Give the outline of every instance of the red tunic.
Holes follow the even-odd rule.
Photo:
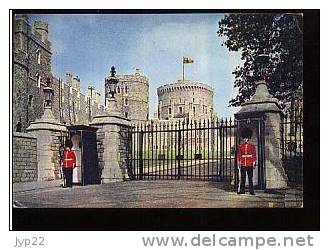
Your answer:
[[[250,143],[243,143],[239,146],[238,155],[238,162],[239,162],[241,166],[248,167],[253,167],[256,161],[256,150],[254,145]]]
[[[66,150],[64,153],[63,162],[63,167],[68,168],[73,168],[76,164],[76,157],[74,152],[70,150]]]

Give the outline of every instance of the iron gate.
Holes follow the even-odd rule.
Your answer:
[[[303,100],[297,100],[293,102],[290,108],[286,113],[288,114],[283,118],[281,125],[281,147],[282,161],[289,181],[289,185],[294,186],[303,186]]]
[[[236,167],[236,147],[237,127],[236,122],[231,119],[219,120],[207,120],[199,121],[185,119],[175,122],[165,121],[149,123],[135,126],[132,130],[132,158],[129,169],[131,179],[144,180],[154,180],[158,179],[169,180],[193,180],[216,181],[232,181]]]

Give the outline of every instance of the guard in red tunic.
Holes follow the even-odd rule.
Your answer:
[[[65,181],[63,182],[66,183],[62,186],[65,188],[68,187],[72,188],[73,176],[73,168],[75,168],[76,164],[76,156],[74,152],[71,149],[73,145],[72,141],[71,140],[67,140],[65,143],[65,146],[66,148],[63,156],[62,167],[63,172]]]
[[[253,182],[253,169],[255,168],[256,164],[256,152],[255,145],[249,142],[249,138],[246,136],[244,136],[243,143],[239,145],[238,156],[238,166],[241,172],[240,189],[238,190],[238,194],[243,194],[245,193],[245,189],[246,173],[248,174],[249,186],[249,191],[251,195],[255,195],[254,191]]]

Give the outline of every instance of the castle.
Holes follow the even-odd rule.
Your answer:
[[[290,127],[289,141],[285,138],[281,141],[281,110],[277,100],[268,93],[265,81],[259,81],[255,95],[235,114],[237,122],[229,120],[219,121],[213,107],[214,88],[204,83],[185,80],[163,85],[157,89],[158,99],[158,112],[154,118],[149,118],[149,80],[137,70],[132,75],[119,75],[116,98],[105,97],[105,104],[101,104],[101,92],[91,85],[86,94],[81,93],[81,78],[68,71],[64,80],[52,75],[51,62],[52,50],[48,35],[48,25],[40,20],[30,26],[27,15],[16,15],[13,27],[13,121],[14,131],[28,133],[13,133],[13,178],[15,182],[58,179],[60,167],[60,149],[62,149],[62,132],[67,133],[71,128],[64,125],[90,125],[86,129],[94,131],[92,143],[86,140],[74,149],[81,152],[89,148],[93,162],[87,164],[95,170],[104,183],[131,178],[132,174],[130,164],[138,161],[139,176],[143,179],[144,163],[151,156],[156,162],[155,167],[161,166],[160,161],[171,159],[178,160],[178,175],[180,179],[180,161],[198,161],[208,160],[208,180],[209,178],[209,161],[216,159],[216,178],[220,177],[217,169],[229,171],[232,177],[232,164],[236,159],[236,147],[241,129],[250,127],[255,131],[254,140],[258,142],[259,168],[264,174],[260,182],[261,188],[286,188],[287,181],[280,157],[284,152],[287,144],[289,152],[295,151],[295,155],[302,156],[302,118],[298,122],[298,127]],[[115,105],[107,107],[109,101],[115,103],[116,100],[121,116],[117,111],[103,115],[107,108],[111,111]],[[52,90],[47,88],[49,94],[53,92],[53,101],[48,100],[45,106],[44,89],[51,86]],[[291,141],[291,131],[300,139]],[[205,164],[198,162],[200,168],[205,171]],[[36,120],[42,116],[43,120]],[[164,166],[161,171],[165,171]]]
[[[42,21],[35,21],[33,27],[29,22],[27,15],[16,15],[14,20],[13,33],[13,121],[14,131],[25,131],[29,124],[42,116],[44,102],[43,89],[49,80],[54,91],[53,104],[53,114],[62,124],[71,125],[82,124],[87,126],[94,116],[102,113],[106,108],[107,103],[101,104],[101,92],[92,85],[88,87],[87,93],[81,93],[81,79],[68,70],[64,79],[52,75],[51,62],[52,50],[48,35],[48,24]],[[119,110],[124,117],[130,119],[133,124],[146,122],[151,120],[155,122],[186,118],[193,119],[208,119],[213,117],[213,89],[208,85],[187,80],[161,86],[157,89],[158,99],[158,111],[153,119],[149,117],[149,80],[138,68],[132,74],[117,75],[119,80],[116,92],[116,98]]]

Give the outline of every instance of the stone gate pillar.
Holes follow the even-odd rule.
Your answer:
[[[111,75],[105,79],[105,98],[106,108],[104,114],[95,116],[90,124],[92,126],[98,128],[96,136],[97,144],[97,149],[99,165],[101,172],[101,179],[102,183],[128,180],[128,170],[129,160],[131,157],[131,150],[130,131],[131,127],[129,119],[123,117],[117,106],[115,95],[118,81],[118,79],[115,75],[116,71],[114,66],[112,66],[110,71]]]
[[[44,181],[51,180],[60,179],[60,165],[59,161],[60,157],[59,153],[60,141],[61,136],[65,136],[67,132],[66,126],[59,123],[54,117],[51,108],[46,107],[43,116],[39,119],[32,123],[27,129],[27,133],[34,135],[37,139],[37,153],[38,175],[38,181]]]
[[[262,117],[264,120],[264,139],[264,156],[263,169],[265,181],[265,189],[272,189],[287,188],[287,178],[282,164],[280,152],[280,124],[282,117],[282,112],[279,106],[277,99],[270,95],[264,80],[262,80],[257,83],[257,88],[255,94],[250,100],[243,104],[241,110],[235,114],[235,117],[238,121]],[[251,130],[255,129],[251,123]],[[239,121],[238,124],[242,124]]]
[[[130,129],[131,127],[129,119],[122,117],[120,113],[114,112],[109,112],[102,115],[95,116],[93,120],[90,124],[92,126],[98,128],[96,136],[97,138],[97,149],[99,165],[101,172],[101,179],[102,183],[106,183],[111,182],[128,180],[128,168],[130,153],[131,144],[130,137]]]

